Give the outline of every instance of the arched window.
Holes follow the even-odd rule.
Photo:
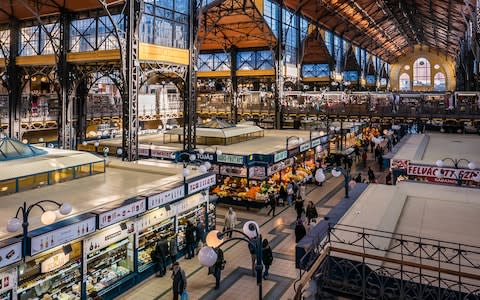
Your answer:
[[[430,86],[431,84],[431,67],[430,63],[427,59],[423,58],[418,58],[415,62],[413,66],[413,86]]]
[[[411,89],[410,86],[410,77],[407,73],[402,73],[399,79],[399,82],[400,90],[405,91],[407,91]]]
[[[434,90],[437,91],[445,91],[446,89],[446,78],[444,74],[445,73],[439,72],[435,74],[434,79]]]

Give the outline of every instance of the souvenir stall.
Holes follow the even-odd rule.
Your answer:
[[[22,257],[21,253],[22,251],[22,243],[20,239],[9,239],[4,241],[0,242],[0,257],[2,258],[0,261],[0,300],[10,300],[17,299],[17,273],[18,275],[17,263],[21,261]]]
[[[17,292],[18,298],[22,300],[35,299],[59,299],[63,300],[78,299],[82,299],[82,244],[80,239],[94,232],[96,228],[96,219],[94,214],[85,214],[62,221],[33,231],[29,233],[29,248],[25,262],[19,266],[19,276]]]

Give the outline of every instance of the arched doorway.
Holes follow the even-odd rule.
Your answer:
[[[437,91],[445,91],[446,87],[446,78],[444,74],[445,73],[439,72],[435,74],[434,79],[434,90]]]
[[[410,76],[406,73],[402,73],[399,79],[399,86],[401,91],[407,91],[411,89],[411,85]]]

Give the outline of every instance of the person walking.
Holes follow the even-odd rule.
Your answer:
[[[379,171],[382,172],[383,170],[383,155],[382,151],[379,151],[379,154],[377,158],[378,163],[379,167]]]
[[[300,218],[304,209],[304,203],[303,199],[299,197],[295,201],[295,209],[297,213],[297,218]]]
[[[360,147],[356,144],[355,143],[354,150],[355,156],[355,160],[357,163],[360,159]]]
[[[308,206],[307,204],[306,215],[308,223],[306,224],[310,224],[311,220],[318,218],[318,213],[316,208],[312,201],[309,201]]]
[[[248,246],[251,258],[252,268],[252,276],[256,276],[256,257],[256,251],[255,247],[251,244],[249,242]],[[253,244],[256,244],[256,237],[251,240]]]
[[[169,240],[169,254],[171,261],[172,265],[170,269],[171,270],[173,270],[173,265],[176,261],[177,257],[177,248],[176,235],[173,235]]]
[[[300,185],[299,190],[299,196],[302,200],[306,200],[306,186],[307,185],[304,184]]]
[[[267,239],[264,239],[262,242],[262,259],[264,266],[265,270],[263,275],[263,279],[266,280],[267,280],[269,273],[269,269],[272,264],[273,260],[273,253],[271,248]]]
[[[300,217],[298,218],[297,219],[295,229],[295,242],[298,243],[306,234],[306,229]]]
[[[212,266],[213,268],[212,272],[215,278],[215,290],[219,289],[220,285],[221,275],[221,271],[223,270],[224,266],[225,263],[223,250],[220,248],[216,248],[214,249],[217,254],[217,259],[214,265]]]
[[[236,213],[234,211],[232,207],[229,207],[228,211],[225,217],[225,222],[224,231],[229,230],[231,230],[235,228],[237,221]],[[232,233],[231,231],[227,233],[227,235],[230,239],[232,237]]]
[[[194,251],[195,247],[195,232],[196,230],[191,221],[187,221],[186,234],[185,232],[186,246],[187,255],[186,253],[186,259],[192,259],[195,255]]]
[[[368,174],[368,179],[370,183],[374,183],[375,179],[375,176],[373,171],[370,166],[368,169],[367,176]]]
[[[362,159],[364,168],[368,167],[367,166],[367,151],[363,151],[362,155]]]
[[[270,192],[269,195],[269,203],[270,209],[267,214],[269,217],[271,212],[272,213],[274,218],[275,216],[275,209],[277,205],[277,201],[274,193],[272,192]]]
[[[205,231],[205,227],[203,223],[204,222],[199,221],[195,229],[196,229],[196,235],[195,248],[202,248],[205,243],[205,235],[206,235]]]
[[[283,207],[284,206],[287,200],[287,192],[284,184],[282,184],[280,185],[279,196],[279,205],[280,203]]]
[[[173,265],[173,271],[171,276],[172,282],[173,300],[179,300],[179,296],[186,292],[187,286],[187,279],[184,270],[180,268],[179,262],[175,262]]]
[[[169,254],[169,252],[168,243],[166,239],[160,239],[157,243],[155,249],[154,248],[156,259],[156,267],[157,271],[156,273],[156,277],[163,277],[166,273],[166,260]]]
[[[355,182],[357,183],[361,183],[362,182],[362,178],[361,173],[357,173],[359,174],[355,177]]]
[[[392,185],[392,176],[391,172],[388,172],[387,176],[386,174],[386,185]]]
[[[289,206],[291,206],[293,201],[293,195],[294,193],[293,186],[292,182],[289,182],[287,188],[287,201]]]

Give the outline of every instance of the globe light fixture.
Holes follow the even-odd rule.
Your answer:
[[[205,267],[210,267],[214,265],[216,263],[217,259],[217,254],[213,248],[207,246],[203,246],[200,250],[198,254],[198,259],[200,264]]]
[[[443,164],[443,160],[437,160],[436,163],[437,167],[441,167],[439,168],[443,167],[444,163]]]
[[[7,231],[12,233],[18,231],[20,229],[21,225],[21,221],[17,218],[11,218],[7,223]]]
[[[475,162],[470,162],[468,163],[468,167],[471,171],[472,170],[476,169],[476,165]]]
[[[207,234],[206,241],[207,246],[214,248],[218,247],[219,246],[224,242],[223,238],[219,238],[223,235],[222,234],[220,231],[216,230],[212,230]]]
[[[243,227],[243,231],[250,239],[256,238],[260,231],[259,226],[256,222],[252,221],[249,221],[245,223]]]
[[[332,176],[337,177],[338,177],[342,174],[341,171],[334,169],[333,168],[331,172]]]
[[[59,210],[60,214],[65,215],[66,215],[70,214],[72,210],[72,206],[68,203],[64,203],[60,206]]]
[[[41,216],[41,220],[42,224],[47,225],[49,225],[55,222],[56,218],[56,214],[52,211],[48,211],[47,209]]]

